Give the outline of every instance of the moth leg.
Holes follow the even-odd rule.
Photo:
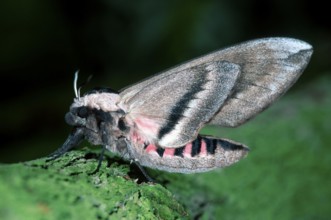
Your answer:
[[[70,150],[71,149],[77,146],[82,141],[84,137],[84,133],[82,128],[77,128],[75,129],[74,129],[67,139],[63,145],[54,152],[49,155],[46,161],[47,162],[54,160],[60,157]]]
[[[98,164],[95,170],[89,174],[91,175],[95,174],[99,171],[102,164],[102,162],[104,158],[105,151],[107,147],[107,145],[103,145],[102,150],[99,156],[98,163]]]
[[[147,180],[147,181],[152,183],[156,183],[156,181],[148,175],[147,171],[143,168],[138,161],[133,161],[140,170],[141,172]]]
[[[144,176],[147,180],[149,182],[156,183],[156,181],[148,175],[147,171],[143,168],[137,159],[135,159],[134,154],[131,149],[132,149],[132,147],[130,143],[127,139],[124,139],[125,142],[128,150],[128,154],[131,162],[134,162],[135,164],[139,169]]]
[[[109,133],[108,135],[107,128],[107,126],[105,122],[101,122],[100,125],[101,137],[103,145],[102,150],[99,157],[98,162],[98,164],[95,170],[91,173],[90,174],[92,175],[98,172],[99,171],[103,161],[105,152],[106,148],[107,150],[108,143],[109,145],[111,141],[110,138],[111,137]]]

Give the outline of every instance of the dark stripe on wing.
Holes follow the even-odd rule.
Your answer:
[[[167,120],[170,121],[160,128],[158,135],[158,139],[162,139],[165,135],[171,132],[183,116],[183,114],[185,111],[189,103],[194,97],[196,94],[203,90],[203,85],[208,82],[207,81],[206,76],[206,72],[208,72],[205,68],[201,68],[199,77],[202,77],[198,79],[193,79],[191,80],[195,80],[191,87],[186,94],[183,95],[181,99],[176,102],[174,106],[171,110]]]

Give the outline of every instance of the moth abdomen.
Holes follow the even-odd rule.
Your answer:
[[[177,148],[162,148],[153,144],[145,144],[144,148],[147,153],[157,153],[158,157],[163,157],[165,152],[167,156],[173,156],[190,158],[199,157],[203,157],[209,155],[215,155],[217,148],[221,148],[222,151],[242,151],[240,150],[248,151],[249,149],[245,146],[239,143],[232,141],[224,139],[220,139],[209,137],[204,137],[199,135],[195,140],[181,147]]]
[[[161,148],[154,144],[145,144],[142,152],[136,152],[137,158],[141,164],[149,167],[156,168],[170,172],[191,173],[203,172],[220,167],[226,167],[238,161],[246,155],[249,150],[245,145],[229,140],[199,135],[195,140],[179,148]]]

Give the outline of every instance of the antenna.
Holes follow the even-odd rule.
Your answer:
[[[80,99],[80,90],[82,87],[83,86],[88,83],[91,79],[93,75],[90,75],[85,82],[81,83],[77,89],[78,76],[79,70],[78,70],[75,72],[73,86],[74,86],[74,90],[76,98]]]
[[[74,90],[76,98],[78,98],[79,100],[80,96],[80,90],[79,92],[80,88],[78,90],[77,87],[78,75],[79,71],[78,69],[75,73],[73,85],[74,86]]]

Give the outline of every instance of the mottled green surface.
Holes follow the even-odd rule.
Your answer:
[[[207,173],[190,175],[176,174],[168,174],[164,172],[150,171],[151,176],[167,187],[168,191],[159,185],[149,184],[137,184],[128,177],[129,166],[113,162],[108,169],[104,163],[101,172],[96,175],[88,175],[97,165],[96,159],[85,159],[82,153],[76,152],[51,163],[46,169],[43,159],[24,164],[4,165],[0,166],[0,219],[105,219],[111,215],[115,219],[133,219],[139,216],[143,219],[180,219],[187,218],[184,209],[173,199],[172,194],[189,211],[190,218],[203,219],[242,219],[249,220],[261,219],[290,220],[294,219],[307,220],[322,220],[331,218],[331,140],[330,136],[331,126],[331,77],[325,77],[283,97],[273,107],[245,125],[236,129],[206,129],[205,132],[239,141],[250,146],[251,151],[247,158],[233,166],[225,169]]]
[[[167,186],[190,211],[192,217],[197,216],[203,219],[240,219],[250,220],[263,219],[288,220],[292,219],[309,220],[322,220],[331,219],[331,77],[325,77],[283,97],[270,109],[238,129],[206,130],[206,132],[212,132],[217,135],[239,141],[250,146],[251,150],[247,158],[233,166],[225,169],[203,174],[187,175],[165,175],[162,177],[168,181]]]
[[[187,214],[183,208],[173,197],[171,193],[161,186],[157,184],[148,184],[146,183],[138,184],[127,175],[129,168],[127,165],[120,165],[114,162],[107,168],[105,162],[99,173],[93,175],[89,174],[94,170],[97,164],[96,160],[92,158],[84,157],[83,152],[75,151],[55,161],[46,164],[44,159],[36,160],[31,162],[0,166],[0,219],[9,220],[68,219],[179,219],[186,218]]]

